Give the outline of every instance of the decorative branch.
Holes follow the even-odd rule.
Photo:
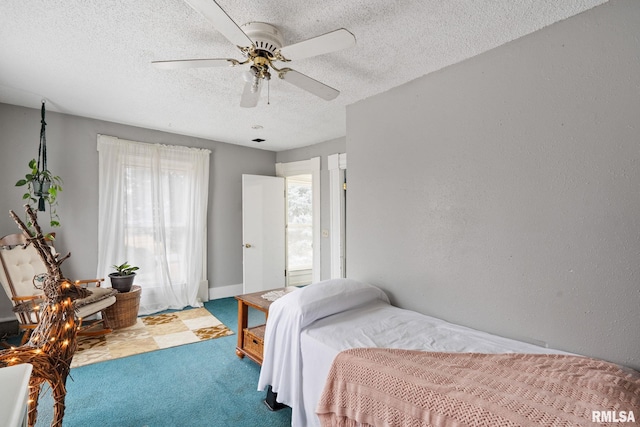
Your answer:
[[[21,230],[28,236],[28,245],[32,245],[37,252],[47,268],[48,272],[33,279],[41,282],[44,293],[40,322],[36,327],[25,345],[7,350],[0,351],[0,366],[7,366],[23,363],[31,363],[33,367],[30,383],[30,396],[28,420],[29,426],[34,426],[36,421],[38,399],[43,382],[50,383],[54,400],[54,417],[50,427],[62,427],[65,405],[66,390],[65,386],[74,352],[77,347],[77,333],[81,320],[76,317],[73,301],[87,296],[91,293],[85,289],[73,285],[62,274],[60,266],[71,254],[68,254],[59,260],[48,244],[37,221],[36,214],[28,204],[24,208],[36,234],[32,234],[22,220],[12,210],[10,214]],[[25,310],[19,304],[14,310]]]

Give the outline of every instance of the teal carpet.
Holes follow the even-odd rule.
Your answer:
[[[239,359],[235,354],[237,339],[237,301],[233,298],[226,298],[205,303],[205,307],[236,334],[234,335],[75,368],[71,370],[71,376],[68,380],[64,427],[113,427],[210,426],[284,427],[290,425],[291,413],[289,407],[272,413],[263,403],[265,392],[257,391],[259,366],[247,358]],[[43,427],[51,425],[53,410],[50,389],[45,387],[38,406],[38,420],[36,426]],[[250,309],[250,325],[263,323],[263,314]]]

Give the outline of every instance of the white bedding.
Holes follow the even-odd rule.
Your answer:
[[[263,361],[257,390],[264,390],[268,385],[272,386],[274,392],[278,393],[278,401],[292,407],[302,400],[301,388],[302,377],[293,373],[300,373],[302,365],[299,341],[302,329],[317,320],[335,313],[355,308],[375,300],[382,300],[388,303],[388,298],[381,290],[370,285],[347,279],[340,279],[316,283],[287,294],[271,304],[265,331]]]
[[[387,297],[378,288],[350,280],[333,280],[307,286],[278,300],[271,305],[265,336],[265,351],[258,389],[263,390],[270,384],[278,395],[278,401],[292,407],[292,427],[308,427],[319,426],[319,419],[314,413],[332,362],[337,353],[348,348],[366,347],[396,348],[433,351],[494,353],[556,353],[560,352],[521,342],[507,339],[449,323],[445,321],[389,305]]]

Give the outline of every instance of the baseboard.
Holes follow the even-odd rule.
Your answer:
[[[237,284],[235,285],[230,285],[226,286],[209,288],[209,299],[211,300],[225,298],[243,294],[243,284]]]

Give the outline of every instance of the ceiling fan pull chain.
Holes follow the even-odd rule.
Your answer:
[[[268,94],[267,99],[267,104],[270,105],[270,79],[267,79],[267,90]]]

